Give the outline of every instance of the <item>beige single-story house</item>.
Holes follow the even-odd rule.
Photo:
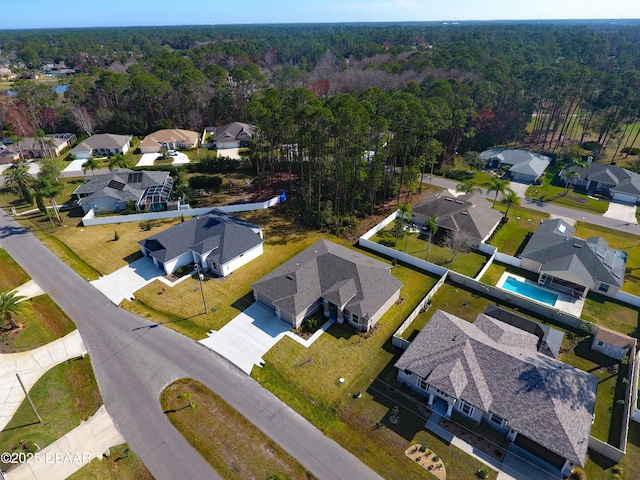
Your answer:
[[[146,136],[139,145],[140,153],[155,153],[163,150],[186,149],[198,146],[199,136],[197,132],[179,129],[163,129],[155,132]]]

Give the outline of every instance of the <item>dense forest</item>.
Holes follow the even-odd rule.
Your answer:
[[[284,176],[306,218],[321,225],[328,218],[347,224],[371,212],[376,204],[416,191],[420,172],[447,168],[457,153],[524,141],[539,151],[557,154],[590,138],[596,146],[595,155],[609,147],[628,151],[635,145],[640,117],[640,25],[592,24],[500,24],[436,25],[418,24],[230,26],[94,29],[0,32],[1,61],[17,72],[41,72],[44,65],[63,62],[80,73],[62,79],[70,85],[62,96],[47,85],[29,80],[15,80],[11,87],[14,94],[0,96],[0,121],[8,135],[27,138],[36,132],[125,133],[142,136],[157,129],[175,127],[196,130],[237,120],[256,123],[259,133],[255,141],[253,163],[258,179]]]

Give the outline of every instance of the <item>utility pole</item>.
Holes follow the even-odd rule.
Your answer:
[[[18,373],[16,373],[16,376],[31,407],[38,420],[39,423],[43,423],[41,418],[36,409],[30,397],[28,392],[25,387]]]

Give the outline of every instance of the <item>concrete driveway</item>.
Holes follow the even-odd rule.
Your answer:
[[[160,153],[155,152],[157,153],[146,153],[142,154],[142,155],[136,166],[140,167],[141,166],[152,166],[154,165],[154,161],[160,156]]]
[[[62,172],[64,173],[68,173],[72,172],[82,174],[80,175],[84,174],[82,166],[87,160],[85,159],[77,159],[72,161],[64,168]]]
[[[274,310],[259,302],[255,302],[218,331],[213,331],[208,338],[198,341],[203,345],[213,350],[237,366],[249,375],[254,365],[262,366],[264,362],[262,357],[291,329],[291,325],[276,317]]]
[[[636,213],[636,205],[610,202],[608,209],[602,216],[615,219],[620,220],[628,224],[637,224]]]
[[[509,181],[509,188],[515,192],[522,198],[526,198],[526,192],[530,185],[529,183],[525,183],[513,181]]]
[[[217,152],[217,156],[220,157],[227,157],[233,159],[241,159],[241,157],[239,153],[239,148],[229,148],[227,149],[218,149]]]
[[[157,278],[163,277],[164,272],[157,268],[149,257],[143,257],[120,269],[113,273],[90,282],[93,286],[99,290],[108,298],[117,305],[124,299],[134,299],[134,292],[138,290]]]

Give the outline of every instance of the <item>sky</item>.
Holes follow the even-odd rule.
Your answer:
[[[288,23],[384,22],[413,21],[515,20],[578,19],[640,19],[640,0],[410,0],[245,0],[239,1],[205,0],[23,0],[11,3],[11,14],[5,16],[2,28],[63,28],[109,26],[184,25]]]

